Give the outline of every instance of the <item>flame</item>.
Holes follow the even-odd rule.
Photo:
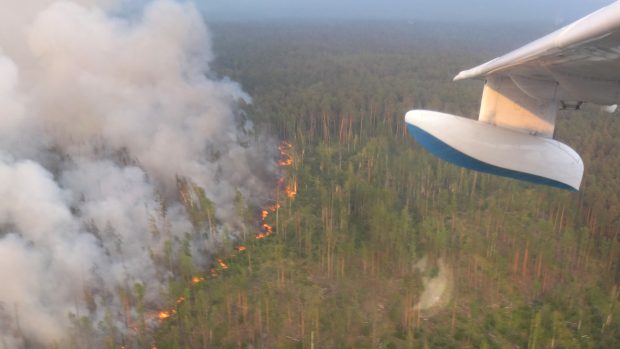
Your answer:
[[[217,259],[217,261],[219,265],[222,269],[227,269],[229,268],[227,264],[221,259]]]
[[[295,179],[292,185],[290,184],[288,184],[285,190],[286,196],[291,199],[293,199],[296,197],[297,193],[297,179]]]
[[[281,142],[281,143],[278,148],[279,150],[281,159],[278,163],[279,166],[284,167],[288,167],[293,165],[293,159],[291,155],[287,152],[293,147],[290,143],[286,142]]]
[[[160,320],[164,320],[174,315],[175,311],[174,310],[172,311],[161,311],[158,313],[158,317]]]
[[[293,163],[293,159],[289,157],[290,158],[283,159],[285,160],[280,160],[278,163],[279,166],[286,167],[291,166]]]
[[[260,223],[261,231],[254,237],[258,240],[264,239],[274,234],[274,227],[266,222],[269,215],[278,211],[282,207],[277,200],[275,203],[262,210],[260,214]],[[288,183],[285,177],[283,176],[277,179],[277,190],[284,190],[287,198],[292,199],[296,198],[298,186],[296,177],[292,183]],[[294,160],[289,152],[292,148],[291,144],[287,142],[283,142],[279,145],[280,159],[277,164],[282,167],[288,167],[294,165]],[[182,296],[176,300],[175,308],[170,310],[162,310],[157,313],[157,317],[161,322],[177,314],[176,308],[187,300]],[[190,288],[207,280],[204,277],[198,276],[193,276],[191,280]],[[223,270],[229,269],[228,264],[223,259],[217,258],[217,265]],[[220,273],[215,266],[209,270],[209,277],[214,278],[219,277]],[[246,251],[247,247],[243,245],[237,245],[234,249],[239,252]],[[191,202],[183,191],[181,193],[181,200]],[[151,349],[157,349],[156,343],[152,343]],[[236,254],[232,254],[229,258],[236,256]]]
[[[277,200],[274,204],[262,210],[260,215],[261,221],[261,232],[256,235],[254,239],[260,240],[265,238],[274,234],[274,227],[266,222],[269,215],[276,212],[281,208],[281,205]],[[280,159],[277,164],[281,167],[293,166],[294,160],[289,152],[292,147],[290,143],[283,141],[278,147],[280,154]],[[287,184],[286,177],[283,176],[278,178],[277,183],[277,188],[284,190],[286,196],[290,199],[294,199],[297,194],[297,182],[296,178],[292,184]]]

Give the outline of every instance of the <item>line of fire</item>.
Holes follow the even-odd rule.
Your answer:
[[[297,194],[297,178],[290,179],[283,173],[277,180],[275,189],[276,193],[275,198],[275,203],[260,211],[259,232],[253,237],[257,240],[262,240],[274,234],[275,230],[273,226],[267,223],[269,215],[277,213],[281,206],[278,193],[282,192],[288,199],[293,200]],[[246,245],[240,244],[234,247],[235,252],[225,258],[216,258],[213,266],[205,276],[193,276],[189,287],[193,288],[209,279],[218,278],[224,270],[230,269],[226,261],[234,258],[248,249]],[[294,162],[293,156],[291,155],[293,146],[286,141],[282,141],[278,147],[280,159],[276,162],[281,169],[285,169],[292,166]],[[151,319],[163,322],[173,317],[177,314],[177,308],[186,301],[185,297],[181,296],[176,301],[170,308],[157,311],[155,311],[147,317]],[[157,349],[156,343],[152,343],[151,349]],[[122,345],[120,349],[126,349]]]

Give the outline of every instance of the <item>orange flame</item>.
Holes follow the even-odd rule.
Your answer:
[[[293,164],[293,159],[291,155],[288,152],[292,147],[291,143],[283,142],[278,147],[280,153],[281,159],[278,163],[279,166],[284,167],[292,166]]]
[[[173,316],[175,311],[174,310],[172,311],[160,311],[158,315],[158,317],[160,320],[164,320],[172,316],[172,314]]]
[[[263,226],[262,227],[265,232],[265,233],[271,235],[269,234],[273,233],[273,227],[265,223],[261,225]]]
[[[293,199],[296,197],[297,193],[297,180],[295,179],[292,185],[290,184],[286,186],[285,192],[288,198]]]
[[[221,259],[217,259],[217,261],[219,265],[222,269],[228,269],[228,265]]]
[[[274,232],[274,228],[266,222],[267,217],[272,213],[277,212],[281,207],[280,203],[276,201],[274,204],[262,210],[260,215],[261,219],[261,231],[254,237],[258,240],[271,236]],[[294,162],[293,158],[288,152],[293,146],[287,142],[282,142],[278,147],[281,157],[278,165],[284,167],[292,166]],[[287,182],[284,176],[278,179],[277,184],[277,188],[283,188],[288,199],[294,199],[297,194],[298,183],[296,177],[292,184]],[[163,321],[177,314],[175,309],[163,310],[157,313],[157,318]],[[191,287],[207,280],[200,276],[193,276],[191,280]],[[216,259],[218,266],[224,270],[229,269],[228,264],[222,259]],[[218,277],[220,275],[218,270],[214,267],[209,270],[209,273],[212,278]],[[234,248],[238,252],[246,251],[248,247],[241,245]],[[175,301],[177,306],[185,302],[185,298],[182,296]],[[151,349],[157,349],[156,343],[153,343]],[[182,197],[182,201],[188,198]],[[232,257],[236,256],[233,253]]]
[[[291,166],[293,163],[293,159],[289,157],[288,157],[284,159],[279,161],[278,164],[279,166],[286,167]]]

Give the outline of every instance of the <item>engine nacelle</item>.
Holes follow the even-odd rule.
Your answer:
[[[574,191],[579,190],[584,170],[582,159],[572,148],[556,140],[496,126],[483,122],[438,112],[423,110],[412,110],[407,113],[405,117],[410,134],[431,153],[445,160],[460,166],[474,170]]]

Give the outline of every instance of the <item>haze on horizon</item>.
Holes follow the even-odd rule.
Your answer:
[[[208,19],[216,21],[311,20],[385,20],[394,19],[468,22],[473,21],[496,22],[513,22],[534,21],[558,25],[566,24],[614,1],[608,0],[542,0],[537,2],[518,0],[471,0],[467,1],[457,0],[389,0],[380,2],[371,0],[340,0],[336,2],[325,0],[209,0],[200,3]]]

